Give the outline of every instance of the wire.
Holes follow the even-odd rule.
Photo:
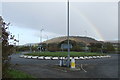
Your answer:
[[[85,69],[84,70],[81,63],[81,69],[85,72],[87,72]]]

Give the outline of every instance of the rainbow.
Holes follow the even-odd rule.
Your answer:
[[[93,32],[94,32],[96,37],[97,37],[101,40],[104,41],[104,38],[95,24],[93,24],[91,20],[87,17],[86,16],[86,15],[81,12],[77,7],[70,5],[70,9],[74,11],[78,17],[82,18],[91,28]]]

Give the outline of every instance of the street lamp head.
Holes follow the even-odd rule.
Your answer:
[[[44,29],[39,30],[42,32]]]

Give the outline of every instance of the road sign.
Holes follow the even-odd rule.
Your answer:
[[[63,43],[65,44],[61,44],[61,49],[68,49],[68,44],[67,44]],[[69,48],[72,48],[72,44],[69,44]]]

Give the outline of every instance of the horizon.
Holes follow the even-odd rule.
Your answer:
[[[113,43],[116,42],[119,43],[119,40],[108,40],[108,41],[102,41],[102,42],[113,42]],[[88,38],[94,39],[94,38],[91,37],[88,37],[88,36],[69,36],[69,37],[83,37],[83,38],[86,38],[87,37]],[[21,45],[17,45],[17,46],[29,45],[29,44],[33,44],[34,45],[34,44],[38,44],[42,42],[38,42],[38,43],[26,43]],[[48,39],[48,40],[55,39],[55,38],[67,37],[67,36],[59,36],[59,37],[54,37],[54,38]],[[97,40],[97,41],[100,41],[101,42],[101,40]],[[47,40],[44,40],[43,43],[44,41],[47,41]],[[96,39],[95,39],[96,40]]]

